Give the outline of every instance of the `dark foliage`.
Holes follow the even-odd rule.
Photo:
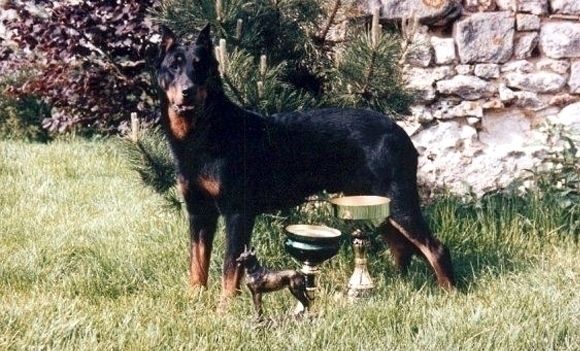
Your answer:
[[[38,142],[45,142],[49,140],[48,134],[40,125],[42,120],[50,115],[50,108],[35,97],[27,96],[16,98],[7,97],[0,95],[0,139],[5,139],[22,140]]]
[[[73,5],[50,1],[22,2],[12,2],[9,6],[17,12],[19,18],[5,23],[6,27],[14,32],[9,45],[1,42],[0,55],[3,60],[0,66],[0,74],[25,71],[31,73],[24,84],[10,85],[7,92],[18,96],[34,95],[41,96],[45,103],[54,108],[51,118],[44,119],[43,126],[51,132],[59,132],[86,127],[103,132],[110,131],[129,118],[129,112],[138,111],[142,117],[154,118],[154,101],[156,93],[150,81],[148,58],[152,45],[148,40],[151,36],[153,24],[147,13],[157,3],[153,0],[131,1],[100,1],[82,2]]]
[[[272,0],[239,1],[205,0],[165,0],[155,13],[158,19],[184,37],[185,42],[206,23],[210,22],[214,38],[224,39],[226,61],[220,63],[226,67],[223,75],[226,91],[232,99],[246,108],[268,114],[285,111],[318,107],[351,107],[368,108],[400,117],[407,113],[412,100],[412,94],[404,89],[404,83],[398,63],[403,56],[400,33],[384,30],[369,23],[369,19],[354,3],[337,0],[330,1]]]

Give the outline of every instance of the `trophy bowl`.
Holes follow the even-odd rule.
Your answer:
[[[290,225],[285,228],[287,237],[284,244],[286,249],[290,255],[299,261],[310,266],[317,266],[334,256],[338,251],[340,247],[340,240],[341,232],[333,228],[323,226],[300,224]]]
[[[385,220],[390,214],[390,199],[385,197],[377,196],[348,196],[335,198],[329,200],[333,207],[335,217],[346,220]]]

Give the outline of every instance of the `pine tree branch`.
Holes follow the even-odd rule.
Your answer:
[[[333,7],[332,11],[323,30],[321,34],[320,34],[315,38],[319,44],[319,45],[323,45],[326,41],[326,38],[335,19],[339,8],[340,8],[341,4],[341,0],[336,0]]]
[[[369,69],[366,76],[361,94],[364,96],[362,97],[368,96],[370,93],[369,88],[374,75],[376,60],[377,55],[376,48],[373,47],[370,59],[369,58],[369,63],[368,65]]]
[[[223,78],[224,82],[228,85],[231,91],[234,95],[237,100],[243,105],[247,105],[248,103],[240,91],[233,83],[229,78],[228,74],[224,74],[222,78]]]

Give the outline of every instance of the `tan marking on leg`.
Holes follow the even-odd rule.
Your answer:
[[[390,224],[399,231],[411,242],[418,248],[428,261],[434,270],[438,281],[440,286],[446,290],[451,291],[455,289],[451,281],[443,269],[440,265],[438,258],[430,249],[428,246],[421,242],[416,239],[398,223],[394,219],[390,218],[389,219]]]
[[[384,238],[388,245],[394,260],[395,266],[404,274],[406,274],[413,255],[414,253],[418,253],[416,247],[406,239],[406,237],[395,228],[386,220],[380,227]]]
[[[207,194],[213,197],[218,197],[216,196],[220,195],[221,189],[221,183],[216,179],[212,177],[206,176],[201,176],[197,178],[197,182],[200,187],[205,190]]]
[[[202,243],[198,240],[197,242],[192,242],[190,246],[190,286],[193,288],[207,285],[209,268],[210,262],[211,250],[206,244]]]
[[[178,176],[177,179],[177,189],[179,193],[183,197],[185,197],[187,192],[189,189],[189,182],[182,176]]]
[[[218,309],[220,311],[225,311],[229,305],[232,299],[241,292],[240,288],[240,284],[243,273],[243,269],[240,267],[233,267],[223,273],[225,274],[222,277],[222,293],[219,304]]]

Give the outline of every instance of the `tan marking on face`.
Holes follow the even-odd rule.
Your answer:
[[[206,176],[201,176],[197,178],[197,182],[200,187],[205,190],[207,194],[213,197],[217,197],[220,194],[221,190],[221,186],[220,182],[216,179],[212,177]]]
[[[167,90],[166,94],[170,104],[175,105],[181,105],[183,102],[183,95],[181,89],[173,85],[171,85]]]
[[[201,104],[202,103],[206,100],[207,96],[207,90],[204,88],[198,88],[196,92],[196,102]]]

